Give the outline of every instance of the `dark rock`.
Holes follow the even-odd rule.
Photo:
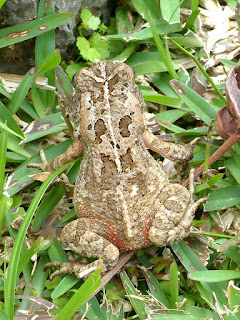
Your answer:
[[[55,13],[70,12],[74,14],[74,16],[72,20],[56,29],[56,47],[59,48],[62,58],[68,60],[74,59],[77,55],[78,51],[75,45],[77,33],[76,28],[80,20],[80,11],[85,8],[90,10],[94,15],[99,17],[103,23],[108,24],[109,22],[111,12],[116,5],[116,1],[108,0],[79,0],[73,1],[55,0]],[[25,74],[30,68],[34,66],[34,49],[35,39],[32,39],[18,43],[11,47],[3,48],[0,51],[0,72],[7,73]],[[24,23],[36,19],[37,13],[38,1],[30,0],[15,0],[11,1],[7,0],[0,11],[0,24],[2,28]]]

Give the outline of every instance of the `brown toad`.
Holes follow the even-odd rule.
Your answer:
[[[147,131],[145,126],[143,117],[144,101],[139,89],[135,84],[133,70],[124,63],[113,63],[102,61],[93,64],[91,68],[84,68],[78,73],[75,93],[69,112],[74,125],[74,144],[67,150],[65,154],[57,158],[48,165],[52,169],[58,167],[75,157],[75,153],[81,154],[83,144],[84,156],[76,183],[73,199],[78,218],[65,226],[62,232],[61,241],[73,251],[86,257],[98,257],[99,259],[88,265],[82,265],[79,261],[68,263],[49,263],[45,267],[60,266],[60,270],[53,273],[53,277],[62,273],[70,273],[79,278],[83,277],[95,268],[100,268],[103,272],[113,267],[118,261],[120,252],[144,247],[154,244],[158,246],[164,246],[180,240],[189,234],[195,210],[205,199],[194,202],[193,198],[194,188],[192,183],[189,191],[179,184],[170,183],[166,174],[162,168],[161,162],[154,160],[146,148],[151,149],[172,160],[180,162],[191,158],[194,142],[184,146],[162,141]]]

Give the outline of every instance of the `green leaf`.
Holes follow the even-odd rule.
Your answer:
[[[0,48],[12,45],[12,44],[20,42],[35,37],[48,31],[54,29],[60,25],[65,23],[73,17],[73,13],[60,13],[56,14],[41,18],[41,19],[34,20],[28,23],[15,25],[11,27],[0,29]]]
[[[170,24],[173,23],[180,22],[180,7],[179,0],[161,0],[160,4],[161,10],[162,15],[164,20],[168,21]]]
[[[240,270],[209,270],[207,271],[199,271],[191,272],[189,273],[189,277],[193,280],[205,282],[215,282],[226,281],[234,279],[239,279],[240,277]]]
[[[0,139],[1,143],[0,148],[0,199],[2,198],[2,194],[5,181],[5,173],[6,157],[7,145],[8,133],[4,128],[0,134]]]
[[[88,22],[92,15],[91,11],[87,9],[83,9],[81,12],[80,17],[81,18],[83,22]]]
[[[81,53],[81,50],[86,50],[90,48],[90,44],[88,40],[86,38],[82,37],[78,37],[76,43],[76,45],[80,51]]]
[[[19,136],[24,137],[24,135],[21,129],[18,125],[17,123],[8,110],[0,100],[0,119],[4,122],[6,122],[9,128],[19,135]]]
[[[17,276],[18,278],[21,272],[22,272],[24,268],[30,260],[33,255],[44,248],[48,243],[48,241],[41,241],[43,240],[39,237],[31,247],[30,249],[26,251],[26,252],[21,258],[18,265],[18,272]]]
[[[69,106],[71,102],[73,93],[73,87],[66,74],[60,66],[58,66],[55,68],[56,76],[56,86],[61,96],[61,97],[66,105]],[[75,71],[73,75],[80,69],[83,64],[78,64],[79,68],[79,69]],[[70,67],[71,65],[67,66]]]
[[[106,315],[105,309],[100,307],[99,303],[96,297],[92,297],[88,302],[88,304],[86,304],[80,307],[81,312],[85,315],[86,319],[97,320],[105,320],[109,319],[113,320],[117,320],[117,317],[107,316]],[[124,319],[124,317],[120,318],[118,319]],[[89,305],[91,306],[89,309]]]
[[[67,320],[71,318],[72,316],[79,308],[89,297],[100,285],[100,278],[101,280],[100,274],[100,270],[95,270],[94,272],[83,284],[76,292],[56,317],[55,320],[63,320],[61,319]]]
[[[36,71],[35,78],[41,74],[42,73],[50,70],[54,68],[60,63],[61,59],[61,58],[58,48],[47,55],[41,63],[39,67],[38,67]]]
[[[145,311],[145,306],[143,302],[139,299],[137,299],[138,293],[137,291],[128,277],[126,273],[127,272],[121,271],[123,272],[120,272],[121,279],[124,287],[132,306],[140,319],[143,320],[145,320],[147,315]],[[134,297],[135,295],[136,297],[136,298]]]
[[[99,33],[97,33],[93,35],[89,40],[91,47],[95,48],[99,53],[100,55],[100,60],[105,60],[109,57],[110,53],[109,48],[109,44],[107,40],[103,39],[101,39],[101,37]]]
[[[158,4],[155,0],[148,0],[147,2],[144,0],[132,0],[131,2],[134,6],[137,11],[145,20],[149,21],[149,12],[153,17],[155,19],[162,19],[162,17],[159,5]]]
[[[38,262],[32,278],[33,286],[35,290],[36,294],[37,297],[41,297],[45,295],[44,294],[46,287],[46,283],[48,275],[48,273],[43,271],[44,265],[48,262],[45,256],[40,254],[40,259],[38,259]],[[37,249],[38,250],[45,251],[46,245],[44,248],[44,243],[42,247],[41,248],[41,243]],[[30,251],[32,249],[31,247]]]
[[[165,293],[160,285],[159,281],[155,278],[153,274],[148,270],[147,269],[146,273],[149,278],[149,279],[147,278],[148,285],[152,295],[167,308],[170,309],[170,305],[167,298]]]
[[[50,134],[59,132],[65,129],[66,128],[66,124],[64,121],[60,112],[59,112],[52,114],[45,117],[41,119],[34,121],[29,124],[25,133],[25,138],[22,143],[27,143],[31,141],[33,141]]]
[[[87,65],[82,62],[78,63],[69,64],[66,68],[65,71],[67,74],[69,79],[72,80],[73,76],[78,72],[79,72],[82,67],[86,66]],[[58,87],[58,83],[56,83],[57,89]],[[62,97],[62,92],[61,95]]]
[[[239,159],[239,155],[235,153],[234,153],[232,157],[225,160],[224,163],[227,168],[231,173],[239,184],[240,184],[240,170]]]
[[[173,262],[170,266],[170,277],[169,284],[170,292],[172,300],[172,306],[173,308],[177,306],[176,305],[178,301],[179,290],[178,277],[178,273],[177,266],[176,262]]]
[[[100,24],[101,24],[101,20],[97,17],[93,16],[91,16],[88,22],[88,28],[93,30],[97,30]],[[85,23],[84,26],[86,25]]]
[[[116,10],[115,14],[116,20],[116,24],[118,33],[129,33],[133,31],[133,24],[131,19],[132,19],[131,15],[129,15],[129,10],[126,8],[118,7]]]
[[[72,288],[79,282],[82,281],[74,276],[68,274],[64,276],[64,277],[51,294],[51,297],[54,299],[56,299],[61,296],[67,292]],[[58,262],[59,261],[62,261],[60,260],[58,258]],[[53,261],[57,261],[57,260],[53,260]]]
[[[165,96],[152,91],[142,90],[141,91],[143,96],[146,101],[154,102],[165,105],[169,106],[174,107],[180,108],[182,104],[182,101],[178,98]],[[186,113],[185,111],[184,113]]]
[[[163,61],[161,59],[158,52],[142,52],[140,53],[133,53],[127,61],[127,64],[131,66],[135,70],[136,74],[137,75],[149,73],[166,72],[167,68]],[[176,70],[180,68],[183,63],[189,60],[188,58],[180,58],[178,59],[173,59],[173,63],[174,67]]]
[[[163,113],[156,114],[155,118],[158,120],[163,120],[168,122],[173,123],[187,113],[186,112],[186,111],[178,109],[176,110],[170,110],[162,112]]]
[[[138,40],[144,40],[151,39],[152,37],[152,32],[150,26],[149,28],[145,28],[137,32],[133,33],[128,33],[112,35],[108,35],[107,38],[113,40],[122,40],[128,42],[130,42]],[[174,33],[175,32],[181,31],[181,27],[179,23],[171,24],[171,25],[167,22],[164,20],[155,20],[154,18],[154,23],[158,34]]]
[[[212,119],[216,119],[218,109],[209,103],[204,99],[197,93],[184,84],[177,80],[171,80],[170,83],[173,88],[179,96],[194,113],[207,124],[210,125]]]
[[[240,291],[239,287],[235,286],[233,281],[230,281],[228,287],[227,292],[229,303],[229,310],[233,312],[237,307],[239,310],[240,300]]]
[[[52,261],[54,261],[67,262],[68,260],[66,253],[63,248],[60,242],[57,238],[56,238],[54,236],[52,244],[49,248],[48,253],[51,260]]]
[[[93,16],[91,12],[89,10],[85,9],[83,9],[80,15],[80,16],[82,20],[82,26],[84,29],[88,29],[97,30],[100,24],[101,24],[101,20],[97,17]]]
[[[13,199],[8,197],[2,197],[0,200],[0,234],[2,234],[3,225],[4,223],[5,215],[9,210],[12,205],[13,201]]]
[[[199,4],[199,0],[192,0],[191,3],[191,10],[193,11],[197,9]]]
[[[11,320],[9,318],[3,310],[0,310],[0,319],[3,320]]]
[[[27,157],[28,158],[32,155],[24,149],[23,146],[20,145],[20,141],[14,137],[13,138],[9,136],[7,144],[8,145],[8,149],[14,151],[12,152],[16,152],[19,156],[20,155],[24,157],[24,161]]]
[[[193,28],[197,18],[200,12],[200,10],[196,10],[192,11],[192,12],[188,18],[185,25],[184,30],[188,30]]]
[[[193,270],[200,271],[208,271],[207,269],[202,263],[197,256],[187,244],[183,241],[179,241],[179,242],[172,245],[171,246],[175,253],[178,257],[183,265],[187,270],[188,272],[192,272]],[[209,297],[207,299],[211,304],[213,301],[213,292],[215,293],[218,300],[221,305],[220,307],[224,305],[226,305],[227,301],[223,288],[224,287],[217,283],[211,284],[212,283],[201,282],[198,287],[199,291],[202,287],[206,293]],[[211,301],[208,300],[211,299]]]
[[[37,70],[44,60],[50,53],[54,51],[55,47],[55,30],[51,30],[38,36],[35,43],[35,61]],[[55,13],[54,0],[48,0],[47,6],[45,0],[40,0],[38,8],[38,18],[42,18],[46,15],[51,15]],[[51,110],[55,103],[56,97],[53,91],[49,90],[40,90],[40,94],[43,104],[47,106]],[[43,74],[48,80],[48,85],[55,87],[55,73],[54,68],[50,70],[43,73]]]
[[[154,315],[150,318],[153,320],[190,320],[199,320],[208,319],[206,318],[198,317],[194,316],[187,312],[183,310],[178,310],[174,311],[159,311],[155,318]],[[218,319],[213,319],[216,320],[220,320]]]
[[[0,0],[0,8],[3,6],[6,1],[7,0]]]
[[[150,19],[150,25],[155,43],[160,56],[166,67],[171,77],[177,79],[178,77],[174,67],[173,64],[168,47],[167,42],[166,40],[165,43],[165,49],[160,38],[159,37],[155,24],[151,16],[152,15],[149,15]]]
[[[190,31],[189,31],[183,36],[179,35],[171,38],[173,40],[178,44],[187,48],[194,48],[192,49],[199,48],[203,48],[204,46],[204,45],[203,41],[196,36],[197,35]]]
[[[133,53],[135,49],[137,44],[135,43],[130,43],[121,53],[116,56],[115,56],[112,58],[111,58],[107,60],[111,62],[116,61],[124,61],[129,58],[129,56]]]
[[[99,51],[95,48],[89,48],[91,49],[83,50],[82,49],[81,54],[84,59],[90,61],[90,62],[94,62],[96,59],[99,60],[100,60],[100,55]]]
[[[221,210],[235,205],[240,203],[240,186],[231,186],[233,187],[228,187],[217,189],[210,193],[209,198],[207,202],[204,207],[206,211],[208,211]]]
[[[13,94],[10,101],[8,105],[8,109],[11,114],[15,114],[18,110],[19,108],[22,104],[30,88],[36,72],[35,68],[33,68],[29,70],[24,77],[18,87]]]
[[[39,90],[37,88],[35,82],[32,86],[32,98],[35,109],[40,118],[44,117],[44,112],[47,107],[52,107],[53,103],[54,103],[55,97],[52,96],[52,94],[41,94]],[[37,69],[36,72],[35,78],[42,73],[46,73],[46,72],[53,69],[60,63],[61,59],[60,55],[59,50],[56,49],[48,54],[43,60]],[[55,84],[55,77],[55,72],[51,73],[48,72],[48,76],[49,76],[54,79],[53,81],[52,79],[52,84]]]
[[[31,89],[31,93],[33,105],[37,114],[40,117],[38,118],[43,118],[45,114],[44,111],[45,111],[45,107],[42,101],[35,83],[34,82]]]
[[[78,37],[77,40],[76,44],[78,48],[80,51],[80,53],[84,59],[89,61],[94,62],[96,58],[97,59],[99,60],[100,58],[100,54],[97,49],[93,48],[90,47],[90,43],[86,38],[82,37]]]
[[[16,137],[21,138],[19,139],[23,139],[22,135],[20,135],[14,131],[12,130],[6,125],[0,122],[0,127],[7,131],[8,132],[12,134]]]
[[[38,190],[35,196],[30,205],[26,215],[17,234],[12,251],[11,256],[8,267],[8,271],[7,276],[5,280],[6,284],[4,295],[5,299],[5,311],[9,318],[13,320],[14,313],[14,309],[15,287],[16,287],[18,271],[16,267],[18,265],[20,256],[21,249],[24,241],[25,236],[31,220],[40,201],[46,190],[51,182],[63,171],[74,162],[70,162],[63,166],[59,169],[54,172],[41,186]]]
[[[66,191],[63,185],[59,184],[53,188],[43,200],[40,205],[35,216],[33,224],[33,231],[37,231],[41,226],[46,218],[51,212],[58,203],[66,193]]]

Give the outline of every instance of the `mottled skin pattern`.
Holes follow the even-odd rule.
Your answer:
[[[155,161],[146,148],[150,148],[169,158],[179,162],[188,160],[192,155],[192,150],[195,142],[184,146],[162,141],[146,131],[143,118],[144,102],[140,91],[135,84],[132,68],[123,63],[112,63],[103,61],[93,64],[92,68],[85,68],[80,71],[77,78],[76,90],[70,109],[70,116],[74,124],[75,145],[84,145],[84,156],[75,186],[74,197],[74,204],[78,219],[66,225],[62,232],[61,241],[75,252],[88,257],[98,257],[99,259],[85,267],[79,261],[68,263],[49,263],[45,267],[60,266],[60,270],[56,271],[52,276],[62,273],[71,273],[78,277],[84,277],[97,268],[101,268],[103,272],[112,267],[117,263],[119,256],[119,251],[125,251],[153,245],[162,246],[181,240],[189,234],[195,210],[203,200],[193,201],[194,188],[192,183],[190,191],[179,184],[171,184],[159,161]],[[64,155],[50,163],[49,167],[54,168],[72,158],[72,146]]]

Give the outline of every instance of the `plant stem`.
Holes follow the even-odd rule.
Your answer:
[[[218,94],[222,100],[226,103],[227,102],[226,98],[221,92],[215,84],[211,78],[207,73],[201,64],[195,57],[194,55],[193,55],[185,49],[175,41],[173,39],[169,38],[168,37],[169,41],[170,41],[184,53],[188,56],[193,59],[193,60],[205,76],[214,89]]]
[[[234,144],[239,141],[240,138],[239,137],[236,132],[231,137],[227,139],[224,143],[209,159],[209,167],[222,155]],[[200,166],[199,166],[195,172],[194,176],[196,177],[200,175],[204,169],[205,163],[204,163]],[[188,186],[189,182],[189,179],[187,179],[183,184],[184,187]]]

